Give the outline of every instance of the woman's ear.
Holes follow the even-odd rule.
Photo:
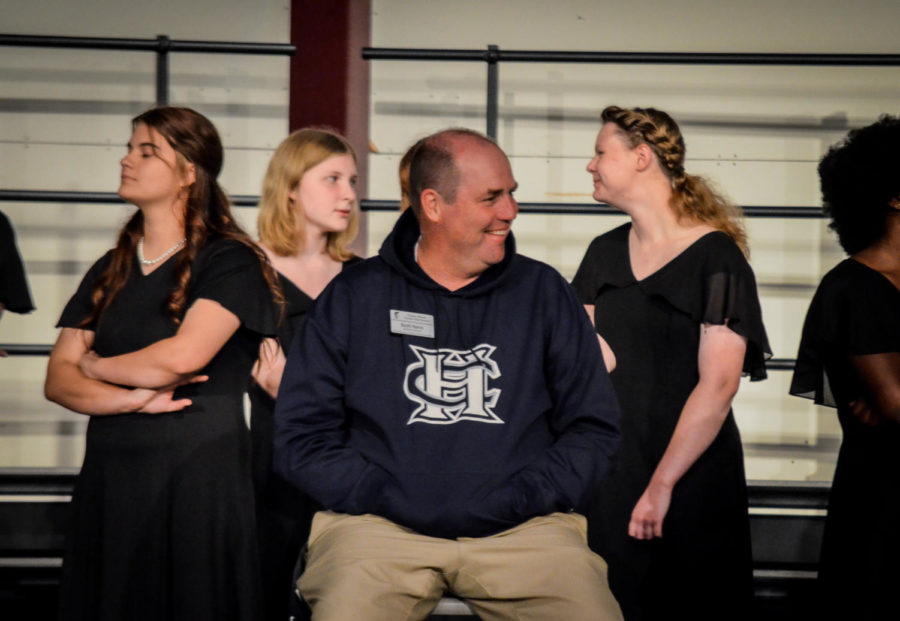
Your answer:
[[[895,197],[888,202],[889,206],[895,210],[900,211],[900,197]]]
[[[184,183],[184,187],[189,187],[196,182],[196,169],[195,165],[191,162],[187,162],[184,167],[183,174]]]
[[[636,156],[636,164],[637,170],[642,172],[648,168],[655,160],[655,156],[651,148],[646,143],[641,143],[634,148]]]

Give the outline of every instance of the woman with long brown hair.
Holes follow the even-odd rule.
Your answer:
[[[758,380],[766,376],[764,361],[769,351],[752,270],[746,260],[746,238],[735,209],[701,178],[684,170],[685,145],[677,124],[668,114],[654,109],[607,107],[602,114],[603,125],[596,139],[594,156],[586,168],[594,180],[593,198],[622,210],[632,221],[593,240],[572,283],[615,356],[616,368],[611,376],[622,410],[620,466],[602,488],[589,517],[590,545],[608,561],[610,585],[628,621],[684,616],[696,619],[741,618],[751,605],[752,584],[747,497],[740,437],[730,407],[743,372]]]
[[[60,599],[60,618],[89,620],[260,619],[260,603],[248,433],[243,419],[242,394],[263,337],[275,334],[277,282],[265,256],[233,220],[228,200],[216,180],[222,166],[223,150],[216,128],[205,117],[187,108],[159,107],[136,116],[121,170],[120,196],[138,208],[119,234],[117,245],[93,265],[63,312],[58,325],[62,328],[49,360],[45,389],[46,397],[72,410],[89,415],[84,462],[74,491],[72,525],[67,543]]]
[[[264,343],[254,376],[257,381],[250,389],[253,464],[266,620],[288,619],[293,569],[299,553],[307,538],[314,507],[312,501],[275,474],[272,469],[274,421],[274,403],[285,361],[284,354],[317,296],[341,270],[361,260],[348,247],[356,235],[359,215],[356,190],[357,168],[355,151],[345,138],[328,129],[306,128],[291,133],[275,150],[264,178],[258,217],[259,242],[277,271],[285,299],[285,320],[277,333],[280,344],[270,340]]]

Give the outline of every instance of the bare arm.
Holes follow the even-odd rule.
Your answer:
[[[608,373],[611,372],[616,368],[616,358],[611,348],[598,332],[597,337],[601,348],[602,356]],[[592,325],[595,325],[594,322],[595,305],[583,305],[591,321]]]
[[[72,328],[62,328],[50,355],[44,389],[46,398],[76,412],[92,415],[102,415],[135,412],[155,413],[181,410],[192,403],[190,399],[173,400],[174,386],[162,390],[138,389],[127,389],[86,377],[78,366],[82,356],[88,352],[93,342],[94,332]]]
[[[241,325],[238,317],[218,303],[208,299],[199,299],[188,310],[176,334],[137,351],[117,356],[102,358],[91,352],[85,353],[80,362],[80,367],[86,376],[112,383],[149,388],[160,388],[188,380],[192,375],[205,367]]]
[[[850,362],[863,384],[866,394],[862,400],[870,414],[871,420],[862,419],[869,424],[877,424],[883,421],[900,422],[900,353],[892,352],[866,355],[855,355],[850,357]]]
[[[286,357],[279,343],[275,339],[267,338],[261,344],[259,358],[253,368],[253,378],[274,400],[277,396],[286,361]]]
[[[639,539],[662,537],[663,521],[668,510],[673,488],[685,473],[708,448],[719,432],[730,409],[732,400],[738,389],[746,347],[746,339],[725,326],[704,324],[701,329],[698,357],[699,381],[685,403],[671,439],[646,489],[633,510],[628,534]]]

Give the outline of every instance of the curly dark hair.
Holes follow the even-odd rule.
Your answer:
[[[836,232],[841,245],[848,254],[854,254],[874,244],[884,235],[887,215],[893,210],[890,203],[900,197],[900,117],[883,115],[873,124],[850,131],[842,141],[832,146],[818,165],[824,212],[831,220],[829,227]]]

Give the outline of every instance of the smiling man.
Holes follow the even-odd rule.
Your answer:
[[[446,591],[468,601],[483,619],[543,619],[592,620],[621,619],[621,613],[608,588],[605,562],[587,548],[583,506],[611,465],[618,442],[618,409],[591,323],[566,281],[549,266],[516,254],[511,225],[517,214],[516,182],[506,155],[493,141],[471,130],[450,129],[420,140],[410,170],[412,208],[403,213],[377,256],[341,273],[324,292],[291,347],[276,407],[276,463],[286,478],[321,503],[309,537],[307,566],[297,585],[317,621],[358,618],[370,620],[424,619]]]

